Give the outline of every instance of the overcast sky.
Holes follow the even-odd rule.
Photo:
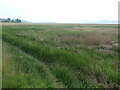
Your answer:
[[[51,21],[61,23],[72,23],[85,22],[101,20],[117,20],[118,18],[118,1],[120,1],[120,0],[0,0],[0,17],[5,18],[9,18],[7,17],[14,18],[19,18],[25,20],[36,22],[47,21]]]

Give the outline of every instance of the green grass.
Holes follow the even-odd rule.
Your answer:
[[[8,43],[11,44],[4,47],[3,48],[7,49],[7,53],[11,56],[12,60],[8,60],[13,62],[8,63],[5,63],[5,66],[10,65],[12,69],[13,67],[14,74],[7,77],[7,73],[12,73],[8,69],[3,76],[7,78],[3,80],[4,86],[5,87],[29,88],[38,87],[46,88],[48,87],[55,88],[53,87],[74,88],[87,88],[94,87],[92,88],[103,87],[117,87],[119,86],[118,77],[118,70],[117,66],[118,60],[117,52],[112,49],[109,49],[110,53],[104,53],[108,50],[105,48],[105,52],[98,52],[96,47],[100,47],[101,44],[110,46],[112,41],[117,43],[117,34],[115,30],[114,30],[116,26],[112,25],[107,26],[101,26],[99,25],[95,27],[95,25],[82,26],[78,25],[56,25],[53,24],[49,25],[7,25],[3,26],[3,41]],[[113,28],[113,32],[105,31],[87,31],[73,30],[77,28],[76,27],[84,28],[89,27],[100,29],[105,28],[110,29],[108,28]],[[15,82],[19,80],[21,82],[15,83]],[[68,30],[72,28],[74,29],[72,30]],[[17,50],[15,49],[13,48],[17,48]],[[102,50],[101,47],[100,50]],[[45,78],[48,77],[50,78]]]
[[[43,66],[37,63],[34,59],[35,58],[30,57],[30,56],[23,53],[19,50],[15,49],[15,48],[8,45],[8,44],[5,43],[3,44],[5,49],[3,52],[3,55],[5,54],[6,55],[2,57],[4,58],[2,59],[5,60],[7,55],[8,55],[9,59],[5,61],[4,61],[3,62],[3,88],[31,88],[29,87],[34,88],[53,88],[55,87],[52,81],[50,79],[49,81],[49,76],[48,76],[46,71],[44,70]],[[7,64],[7,68],[6,66]]]

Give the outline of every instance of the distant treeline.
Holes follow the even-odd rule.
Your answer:
[[[12,23],[21,23],[22,21],[21,20],[17,18],[18,19],[12,19],[8,18],[6,19],[0,19],[1,22],[5,22]]]

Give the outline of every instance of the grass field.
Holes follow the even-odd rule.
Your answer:
[[[3,88],[115,88],[120,86],[120,79],[118,76],[118,25],[102,25],[68,24],[3,24],[2,36],[3,40],[2,46],[3,48],[3,69],[2,73],[3,79]]]

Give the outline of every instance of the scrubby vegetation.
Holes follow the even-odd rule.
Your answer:
[[[3,87],[5,88],[9,87],[22,88],[74,88],[99,88],[101,87],[106,88],[111,87],[116,88],[114,87],[119,87],[118,66],[118,36],[117,25],[70,25],[64,24],[66,25],[60,24],[35,24],[31,25],[27,24],[15,24],[13,25],[3,25],[3,63]]]

